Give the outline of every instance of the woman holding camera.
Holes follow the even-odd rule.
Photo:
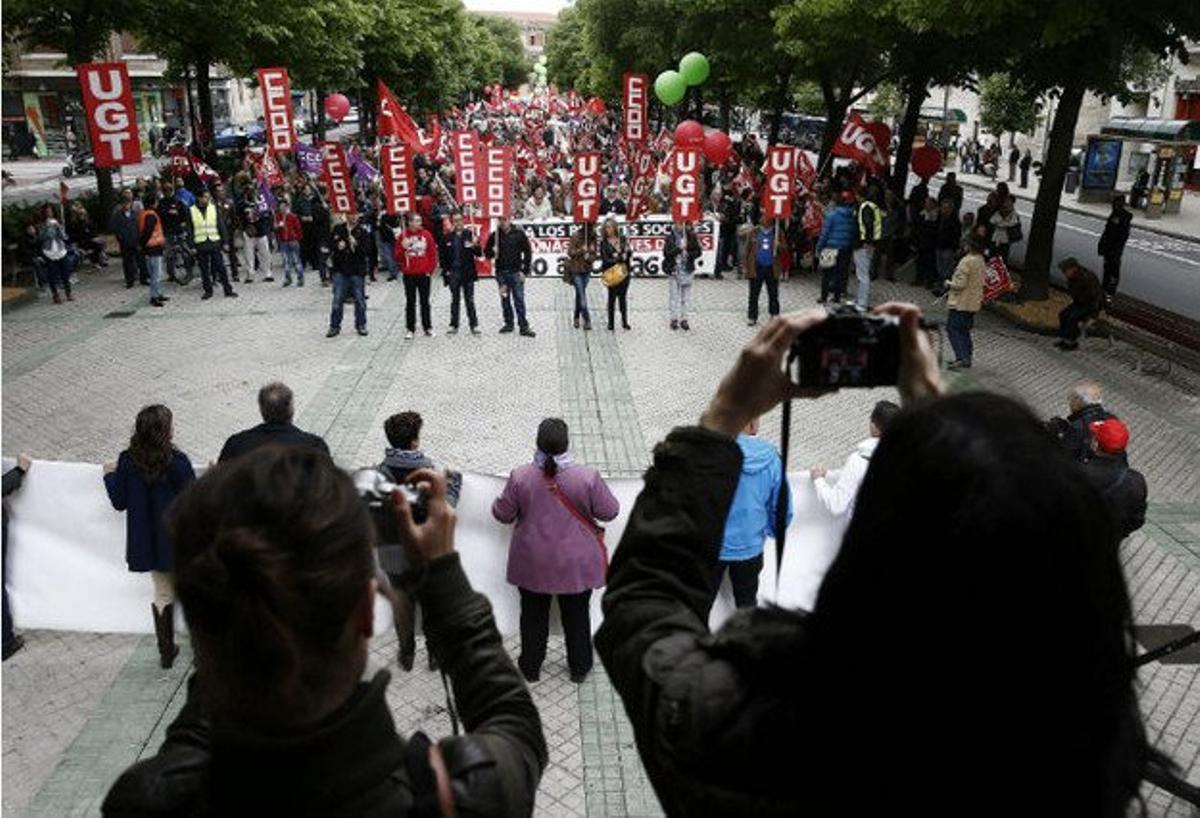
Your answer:
[[[104,815],[268,815],[351,816],[476,814],[480,804],[501,815],[529,815],[547,755],[539,717],[528,690],[503,648],[488,601],[472,589],[454,547],[454,516],[446,502],[446,479],[427,469],[410,474],[407,481],[427,496],[427,520],[417,526],[402,494],[393,494],[401,537],[423,575],[416,591],[468,733],[431,744],[422,733],[406,739],[398,734],[385,695],[390,675],[382,670],[364,682],[376,591],[372,522],[351,481],[324,453],[296,448],[271,447],[211,469],[179,501],[172,520],[178,587],[195,653],[197,673],[189,682],[187,700],[157,754],[127,769],[110,791],[103,806]]]
[[[631,252],[627,240],[621,233],[615,219],[609,217],[602,225],[599,251],[600,257],[601,276],[608,289],[607,308],[609,332],[614,330],[615,308],[619,302],[622,326],[626,330],[630,330],[627,314],[627,294],[629,287]],[[614,276],[615,271],[605,275],[605,273],[618,265],[624,265],[624,275],[618,283],[609,284],[609,278]]]
[[[547,649],[550,600],[557,597],[562,619],[571,681],[581,683],[593,666],[590,619],[591,592],[605,584],[608,556],[602,529],[596,521],[610,521],[618,515],[619,503],[597,470],[575,463],[568,453],[569,431],[564,420],[549,417],[539,425],[534,462],[513,470],[502,493],[493,503],[493,516],[502,523],[515,523],[508,561],[507,579],[520,590],[521,653],[517,663],[528,682],[538,681]]]
[[[173,419],[171,411],[164,405],[150,405],[138,412],[129,448],[121,453],[116,464],[106,464],[104,480],[106,489],[114,509],[126,512],[126,559],[130,572],[150,573],[154,589],[154,601],[151,606],[161,666],[170,669],[178,652],[174,637],[173,604],[175,600],[172,543],[166,524],[167,511],[180,493],[196,478],[188,457],[173,446]]]

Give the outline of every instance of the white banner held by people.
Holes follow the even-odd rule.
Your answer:
[[[614,219],[627,237],[632,255],[630,270],[633,275],[650,277],[663,276],[662,265],[663,250],[672,226],[672,220],[665,215],[647,216],[636,222],[628,222],[624,216],[613,215]],[[561,276],[564,271],[569,239],[578,226],[570,219],[548,219],[517,222],[529,238],[533,256],[531,270],[533,277]],[[696,272],[701,275],[711,273],[715,266],[716,254],[716,231],[714,219],[703,218],[693,224],[703,253],[696,261]]]

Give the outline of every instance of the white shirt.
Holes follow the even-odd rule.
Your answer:
[[[819,501],[830,513],[836,516],[844,515],[848,516],[852,513],[858,490],[864,478],[874,451],[880,441],[875,436],[860,442],[849,456],[841,469],[814,480],[814,487]]]

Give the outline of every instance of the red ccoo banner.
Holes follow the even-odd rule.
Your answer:
[[[96,168],[108,168],[139,163],[142,158],[134,104],[129,76],[125,62],[78,64],[75,69],[80,82]]]
[[[328,190],[330,211],[334,213],[352,214],[357,212],[356,201],[352,188],[350,171],[344,151],[340,143],[332,141],[321,142],[324,179]]]
[[[626,73],[623,76],[623,135],[627,144],[641,143],[648,138],[648,78],[646,74]]]
[[[769,148],[767,160],[766,178],[762,203],[765,217],[786,220],[790,218],[792,209],[792,202],[795,194],[796,156],[793,146],[775,145]]]
[[[266,145],[271,152],[289,152],[294,150],[296,139],[293,120],[289,77],[285,67],[257,69],[257,76],[262,96],[266,129]]]
[[[416,210],[414,176],[409,147],[403,143],[382,146],[380,151],[381,157],[381,167],[386,198],[387,212],[393,215],[399,213],[412,213]]]
[[[677,148],[674,152],[672,160],[672,204],[671,209],[673,220],[688,223],[696,221],[701,217],[702,208],[701,203],[700,173],[701,171],[700,148]]]
[[[481,187],[480,153],[478,135],[474,130],[454,131],[451,136],[452,156],[456,173],[456,183],[459,202],[463,204],[481,203],[484,197]]]
[[[513,152],[510,146],[489,146],[483,151],[485,179],[484,194],[484,215],[493,218],[511,218],[511,194],[513,163]]]
[[[575,223],[595,223],[599,217],[601,176],[600,157],[599,152],[583,152],[575,154],[573,162],[573,214]]]

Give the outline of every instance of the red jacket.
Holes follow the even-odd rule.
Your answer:
[[[422,228],[416,230],[406,229],[394,243],[394,256],[405,276],[427,276],[432,274],[437,265],[437,251],[434,239],[430,231]]]
[[[285,216],[277,215],[275,219],[275,229],[277,239],[282,242],[287,241],[301,241],[302,237],[302,227],[299,219],[294,212],[289,212]]]

